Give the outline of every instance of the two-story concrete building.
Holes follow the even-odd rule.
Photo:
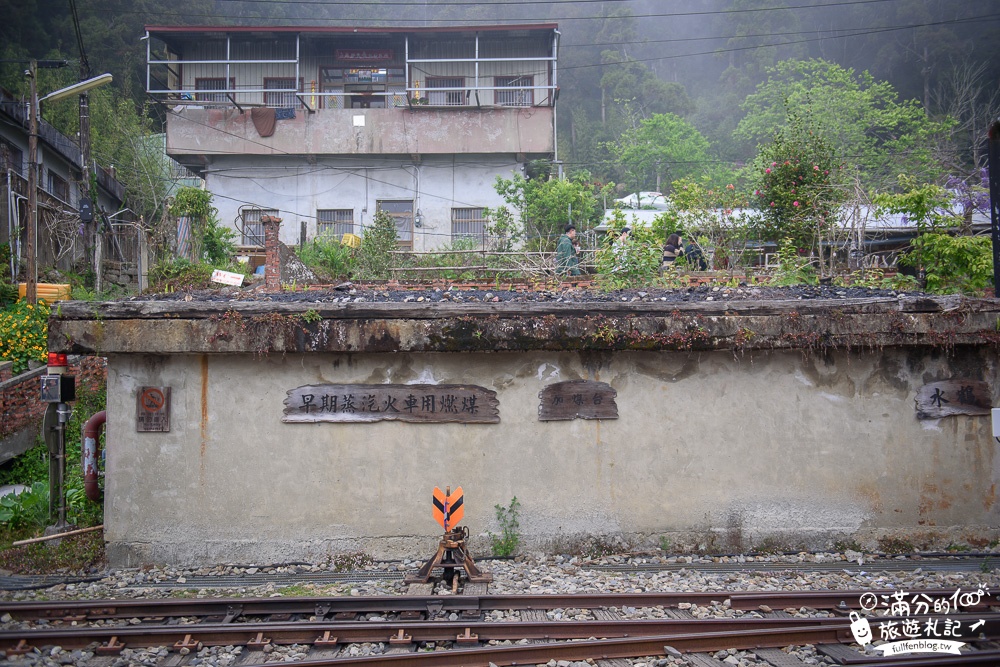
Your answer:
[[[37,255],[39,265],[68,268],[83,255],[84,250],[80,228],[79,206],[82,180],[81,153],[79,144],[42,120],[39,126],[37,162],[38,240]],[[0,91],[0,168],[3,180],[0,186],[0,243],[10,243],[12,268],[16,274],[24,259],[28,220],[29,124],[26,101],[15,98],[6,91]],[[96,215],[113,216],[120,211],[125,198],[125,188],[109,171],[95,164],[98,194],[95,210]]]
[[[527,161],[555,157],[558,30],[555,24],[534,25],[439,28],[283,27],[148,27],[147,92],[167,105],[167,154],[204,177],[223,222],[235,225],[243,245],[261,245],[260,216],[273,213],[284,219],[280,238],[287,243],[322,235],[361,234],[379,208],[395,217],[401,247],[417,250],[438,247],[457,237],[483,234],[483,209],[504,203],[493,189],[496,177],[522,173]]]

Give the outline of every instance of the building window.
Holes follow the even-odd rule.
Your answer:
[[[333,239],[338,239],[342,238],[344,234],[349,234],[353,233],[354,227],[354,222],[353,209],[322,209],[317,211],[317,236],[322,238]]]
[[[12,143],[0,137],[0,168],[4,172],[9,169],[18,174],[23,176],[23,152]]]
[[[533,105],[533,76],[495,76],[494,85],[498,89],[494,91],[496,105],[513,106],[524,107]],[[511,90],[502,90],[507,87]]]
[[[288,92],[297,90],[296,86],[295,79],[291,77],[265,77],[263,81],[263,86],[265,90],[281,90],[284,92],[264,92],[264,103],[266,107],[283,108],[290,108],[298,106],[298,100],[295,92]]]
[[[378,209],[387,213],[394,219],[397,235],[398,247],[402,249],[412,249],[413,245],[413,200],[406,200],[404,201],[378,201],[377,204]]]
[[[464,88],[464,77],[428,77],[426,81],[428,104],[442,106],[461,106],[465,104],[465,90],[435,92],[433,89],[438,88]]]
[[[463,237],[481,239],[484,237],[486,221],[483,208],[452,208],[452,239],[463,238]]]
[[[261,209],[255,208],[240,211],[243,223],[241,233],[241,244],[245,246],[253,246],[264,247],[264,235],[263,224],[260,219],[265,216],[278,216],[278,210],[274,209]]]
[[[217,77],[215,78],[195,78],[195,89],[198,91],[224,91],[227,89],[225,77]],[[228,99],[226,92],[219,92],[215,93],[196,93],[195,97],[196,101],[215,102],[226,102]],[[231,76],[228,88],[235,91],[235,78]]]
[[[69,202],[69,189],[68,182],[50,169],[47,174],[47,191],[52,195],[64,202]]]

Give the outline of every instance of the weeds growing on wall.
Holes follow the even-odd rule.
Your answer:
[[[247,278],[250,274],[249,265],[232,261],[215,264],[205,263],[194,263],[182,257],[158,263],[152,267],[149,273],[150,290],[156,292],[170,292],[219,287],[211,282],[211,276],[215,268],[236,273],[241,273]]]
[[[815,268],[810,264],[810,259],[799,254],[795,239],[787,237],[780,242],[778,256],[779,266],[774,276],[772,284],[779,286],[788,286],[802,284],[809,284],[814,285],[818,283]]]
[[[358,261],[360,277],[368,279],[387,279],[391,277],[392,257],[392,251],[397,250],[397,232],[394,220],[387,212],[380,210],[374,215],[373,224],[364,230]]]
[[[507,507],[495,504],[495,515],[501,534],[488,533],[491,544],[491,548],[493,556],[507,557],[515,555],[521,540],[519,529],[519,516],[520,504],[515,495]]]
[[[345,279],[351,276],[357,266],[357,252],[349,246],[342,244],[339,240],[326,237],[317,237],[312,242],[305,244],[298,253],[299,259],[322,278],[331,279]]]
[[[0,311],[0,359],[14,361],[13,373],[16,375],[28,369],[29,360],[44,362],[47,357],[47,325],[50,309],[44,302],[40,301],[34,305],[28,303],[25,299],[21,299]]]

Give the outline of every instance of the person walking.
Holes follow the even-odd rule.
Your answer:
[[[667,269],[674,263],[676,259],[684,254],[684,246],[682,238],[675,233],[670,235],[667,239],[663,249],[662,262],[662,269]]]
[[[564,234],[560,236],[557,244],[556,253],[556,258],[557,274],[561,277],[580,275],[578,251],[575,240],[577,234],[575,225],[569,223],[565,229]]]

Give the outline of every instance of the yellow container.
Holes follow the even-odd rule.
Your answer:
[[[36,291],[38,299],[51,303],[61,300],[69,300],[71,297],[71,288],[69,284],[37,283]],[[19,283],[18,288],[18,293],[20,298],[26,297],[26,283]]]
[[[341,244],[348,246],[352,248],[359,248],[361,244],[361,239],[359,236],[349,233],[345,233],[342,237]]]

